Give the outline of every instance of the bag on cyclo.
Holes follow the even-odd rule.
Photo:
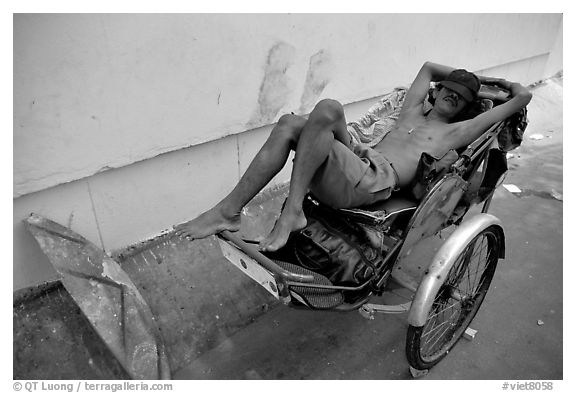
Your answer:
[[[498,136],[498,141],[500,150],[507,152],[520,146],[523,140],[523,136],[528,124],[527,110],[525,107],[509,117],[505,120],[501,131]]]
[[[359,226],[341,217],[337,217],[334,213],[325,208],[315,205],[309,201],[305,201],[304,210],[308,222],[306,227],[300,231],[293,234],[291,239],[295,256],[299,264],[306,269],[316,272],[326,277],[335,285],[361,285],[373,277],[376,269],[380,267],[383,262],[383,257],[378,248],[373,246],[363,229]]]

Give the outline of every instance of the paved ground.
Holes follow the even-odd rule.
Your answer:
[[[96,331],[92,328],[87,319],[61,283],[56,283],[33,289],[27,296],[15,302],[13,309],[13,378],[18,380],[67,379],[85,379],[89,380],[100,379],[128,379],[129,375],[123,370],[121,365],[114,357],[111,351],[103,344]]]
[[[563,217],[562,146],[562,79],[552,79],[534,89],[534,98],[529,107],[530,124],[523,144],[509,160],[510,171],[505,183],[517,185],[523,192],[514,195],[502,187],[496,192],[490,212],[503,220],[507,238],[507,257],[499,266],[487,297],[472,326],[479,331],[474,341],[461,340],[450,354],[425,379],[563,379],[563,372],[562,221]],[[366,320],[357,313],[312,312],[275,307],[255,322],[200,357],[174,376],[181,379],[410,379],[404,352],[406,329],[405,315],[378,315],[374,321]],[[437,246],[436,239],[432,239],[423,253],[431,256]]]

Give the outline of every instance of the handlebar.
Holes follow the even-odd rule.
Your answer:
[[[290,272],[282,268],[264,255],[258,250],[256,246],[247,243],[232,233],[226,230],[217,235],[231,242],[248,255],[273,274],[285,282],[290,281],[305,283],[313,283],[315,278],[311,275],[304,275]]]
[[[494,124],[479,137],[474,141],[470,144],[467,147],[460,155],[459,159],[451,166],[454,170],[458,171],[467,165],[485,150],[486,147],[489,147],[492,142],[498,135],[500,131],[500,127],[503,122],[501,121]]]

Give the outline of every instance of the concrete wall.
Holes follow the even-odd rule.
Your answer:
[[[562,70],[562,16],[557,14],[432,15],[147,15],[15,15],[14,25],[14,290],[56,277],[48,262],[19,222],[33,211],[66,225],[109,251],[121,248],[199,214],[228,192],[238,179],[280,115],[290,111],[306,114],[320,98],[332,97],[345,103],[348,118],[357,117],[379,95],[400,84],[409,83],[425,59],[530,83]],[[289,166],[271,183],[280,184],[289,178]]]

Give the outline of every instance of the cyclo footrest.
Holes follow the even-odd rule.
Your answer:
[[[221,236],[217,236],[218,241],[224,257],[249,277],[266,290],[277,299],[290,303],[301,304],[314,309],[329,309],[334,308],[344,303],[344,297],[341,289],[325,288],[334,286],[326,277],[302,267],[283,261],[271,255],[267,257],[263,255],[268,264],[277,265],[278,269],[269,266],[266,268],[237,246],[238,243],[245,248],[251,247],[228,233],[228,240]],[[283,296],[279,291],[277,278],[273,272],[279,269],[294,275],[294,280],[288,278],[287,284],[289,291]],[[310,279],[301,282],[297,279],[306,276]],[[323,286],[323,288],[318,288],[314,286]]]
[[[332,309],[344,303],[344,297],[341,290],[325,288],[318,288],[296,285],[290,285],[290,293],[293,299],[311,308],[318,309]],[[315,272],[309,270],[300,266],[277,260],[273,260],[282,268],[293,273],[302,274],[308,274],[314,276],[314,282],[310,285],[317,285],[332,286],[333,284],[325,277]]]

